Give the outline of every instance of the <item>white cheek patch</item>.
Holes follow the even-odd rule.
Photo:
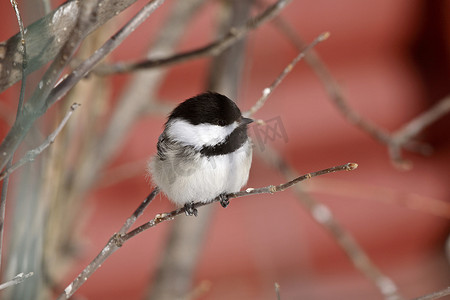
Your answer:
[[[207,146],[215,145],[221,142],[238,127],[238,123],[236,122],[226,126],[222,126],[209,124],[203,124],[193,125],[182,119],[177,119],[168,123],[167,128],[167,133],[170,139],[181,143],[185,145],[190,145],[197,149],[199,149],[206,145]]]

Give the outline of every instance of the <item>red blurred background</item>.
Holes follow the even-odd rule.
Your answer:
[[[445,253],[445,241],[449,232],[448,219],[428,212],[424,209],[411,209],[404,205],[416,199],[425,207],[437,199],[449,203],[450,121],[447,115],[422,133],[420,139],[433,145],[433,155],[426,157],[405,152],[405,157],[413,162],[413,168],[408,171],[397,170],[390,161],[387,148],[345,120],[332,103],[317,77],[304,62],[300,62],[275,91],[255,117],[265,120],[279,117],[288,139],[276,138],[267,141],[301,174],[349,162],[358,162],[358,170],[311,179],[305,186],[315,198],[330,207],[334,216],[353,236],[379,268],[396,283],[401,293],[409,299],[447,287],[450,281],[449,265]],[[332,36],[315,48],[341,86],[351,106],[364,117],[389,131],[394,131],[450,93],[450,1],[327,1],[295,0],[280,13],[308,42],[327,30]],[[356,270],[336,242],[303,208],[291,190],[272,195],[253,196],[234,200],[226,210],[216,206],[195,273],[195,287],[207,280],[211,286],[201,299],[275,299],[274,282],[280,283],[282,299],[381,299],[376,287]],[[88,194],[83,209],[87,216],[76,264],[60,281],[63,286],[70,282],[98,252],[151,189],[145,177],[145,161],[157,151],[155,145],[166,118],[162,116],[144,118],[136,123],[123,142],[123,147],[105,171],[98,186]],[[166,222],[132,239],[105,263],[76,294],[89,299],[142,299],[154,273],[172,222]],[[249,109],[298,51],[270,24],[266,24],[248,35],[242,82],[236,100],[243,111]],[[206,58],[172,66],[157,95],[173,105],[204,90],[210,59]],[[112,54],[111,60],[133,61],[143,57],[148,43],[154,38],[173,1],[167,1]],[[177,50],[182,51],[204,45],[213,39],[212,26],[217,15],[217,1],[210,1],[190,23]],[[255,155],[248,187],[258,187],[285,182],[280,172],[267,165]],[[17,31],[17,23],[9,3],[4,0],[0,5],[0,40],[5,40]],[[114,184],[108,183],[108,170],[129,162],[137,162],[139,166],[132,177]],[[1,108],[14,114],[20,88],[18,83],[0,95]],[[174,207],[162,196],[158,196],[141,219],[141,222]],[[112,106],[130,75],[117,75],[112,78],[110,102]],[[23,7],[25,26],[43,15]],[[118,17],[126,21],[144,2],[140,2]],[[0,137],[6,136],[8,125],[0,119]],[[26,89],[33,90],[33,78]],[[14,203],[14,192],[7,201]],[[12,205],[8,205],[7,220]],[[83,107],[76,113],[83,114]]]

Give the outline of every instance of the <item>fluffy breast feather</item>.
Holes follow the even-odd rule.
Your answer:
[[[180,206],[190,202],[194,202],[198,201],[205,202],[210,201],[220,194],[239,191],[242,186],[246,184],[251,164],[252,152],[250,141],[245,142],[239,149],[232,153],[225,155],[220,155],[208,157],[203,156],[191,146],[186,146],[182,145],[178,142],[173,142],[163,133],[160,138],[158,144],[158,154],[152,158],[149,164],[149,171],[155,184],[176,204]]]

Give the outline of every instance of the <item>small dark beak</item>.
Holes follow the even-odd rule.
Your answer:
[[[242,116],[241,121],[240,123],[244,125],[246,125],[252,123],[254,120],[250,118],[243,117]]]

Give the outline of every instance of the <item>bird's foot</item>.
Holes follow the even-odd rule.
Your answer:
[[[185,210],[185,214],[188,216],[193,216],[197,217],[198,215],[198,211],[194,206],[194,202],[189,202],[184,205]]]
[[[222,207],[225,208],[229,205],[229,198],[227,194],[228,193],[223,193],[219,195],[219,201]]]

